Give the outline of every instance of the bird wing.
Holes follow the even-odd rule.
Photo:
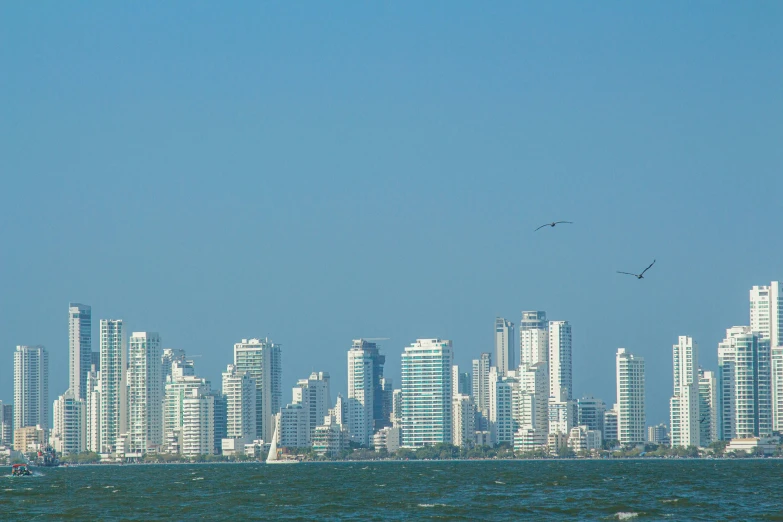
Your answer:
[[[642,275],[648,270],[655,264],[656,260],[654,260],[650,265],[641,272],[641,276]]]
[[[622,274],[631,275],[635,277],[638,277],[638,275],[636,274],[620,271],[617,271],[617,273]]]
[[[540,229],[551,225],[549,224],[546,224],[542,225],[535,229],[534,231],[536,231],[540,230]]]
[[[573,224],[573,222],[567,221],[556,221],[555,224],[565,223],[568,224]]]

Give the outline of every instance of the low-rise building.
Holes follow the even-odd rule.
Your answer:
[[[396,452],[400,448],[401,427],[384,427],[375,433],[373,437],[373,442],[376,452],[380,452],[382,448],[385,448],[389,454]]]
[[[591,430],[587,425],[580,425],[571,429],[568,439],[568,445],[574,452],[597,450],[601,448],[602,441],[600,431],[596,430]]]
[[[520,427],[515,433],[514,440],[514,450],[526,452],[540,449],[546,447],[547,443],[547,433],[542,430],[536,429],[529,425]]]
[[[46,430],[39,425],[19,428],[14,430],[14,450],[22,452],[36,451],[42,447],[46,442]]]
[[[337,456],[340,452],[349,448],[350,435],[348,430],[343,425],[336,422],[335,416],[331,415],[324,418],[324,425],[315,427],[313,438],[313,449],[316,454],[320,456],[327,456],[332,457]]]

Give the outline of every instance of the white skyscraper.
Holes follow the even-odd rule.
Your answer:
[[[154,447],[160,446],[163,441],[162,406],[161,358],[162,354],[161,341],[158,333],[148,332],[135,332],[130,336],[129,359],[129,453],[135,457],[142,456]]]
[[[570,324],[566,321],[549,321],[549,355],[550,397],[559,397],[561,388],[566,388],[566,397],[568,400],[572,399],[572,336]]]
[[[557,434],[568,435],[577,424],[578,416],[578,409],[576,401],[567,398],[565,388],[561,388],[559,396],[555,397],[550,397],[548,403],[548,434]]]
[[[719,440],[719,429],[718,422],[719,418],[718,381],[714,372],[710,371],[706,371],[699,369],[699,399],[700,447],[706,447],[713,442]]]
[[[348,353],[348,393],[347,402],[349,422],[348,426],[352,441],[356,442],[365,446],[369,446],[373,433],[374,389],[373,374],[373,355],[369,345],[375,345],[362,339],[353,340],[353,344]]]
[[[87,375],[90,369],[92,356],[91,327],[91,306],[75,303],[69,303],[69,386],[76,399],[85,399],[87,394]]]
[[[603,440],[610,441],[618,441],[618,405],[614,404],[612,409],[606,410],[604,414],[604,423]]]
[[[234,344],[234,363],[238,372],[247,372],[253,379],[257,388],[256,407],[256,432],[255,437],[266,441],[271,440],[274,429],[274,418],[281,408],[282,398],[282,379],[281,346],[272,342],[268,338],[263,340],[257,339],[243,339],[242,342]]]
[[[402,378],[402,446],[410,448],[451,442],[452,432],[452,393],[451,370],[453,360],[452,341],[436,339],[418,339],[415,343],[405,348],[402,358],[401,370]]]
[[[490,411],[489,418],[490,430],[493,443],[513,443],[515,433],[518,427],[517,422],[517,416],[518,410],[516,401],[518,398],[519,382],[514,372],[504,374],[497,368],[493,366],[490,370]]]
[[[17,346],[14,355],[14,429],[38,425],[47,430],[49,426],[49,409],[48,386],[49,375],[48,368],[48,354],[44,346]]]
[[[222,375],[222,391],[226,398],[226,437],[232,439],[240,439],[249,442],[256,438],[257,422],[256,415],[257,411],[256,400],[258,395],[255,381],[248,372],[237,371],[235,365],[228,365],[227,370]]]
[[[198,399],[210,394],[211,388],[209,381],[193,375],[170,375],[167,379],[163,402],[163,433],[167,446],[166,451],[173,453],[184,452],[184,427],[185,399]],[[214,397],[211,406],[214,416]],[[182,363],[176,362],[174,367]],[[180,433],[183,437],[180,442]]]
[[[330,375],[326,372],[314,372],[306,379],[300,379],[293,391],[293,404],[301,404],[308,411],[311,430],[318,426],[323,425],[325,417],[329,415],[329,410],[332,406],[331,402],[330,387]]]
[[[214,453],[215,446],[214,437],[214,407],[215,397],[208,393],[203,393],[197,389],[192,389],[189,394],[182,399],[182,454],[191,457],[195,457],[199,455],[209,455]]]
[[[619,348],[616,357],[617,383],[617,423],[618,439],[621,444],[628,445],[644,443],[646,439],[645,426],[646,422],[645,411],[645,367],[643,358],[630,353],[624,348]]]
[[[698,447],[700,443],[700,423],[698,369],[698,346],[691,337],[679,336],[677,344],[673,345],[673,395],[670,400],[670,434],[672,447]]]
[[[120,434],[127,432],[128,405],[127,388],[127,373],[128,359],[122,320],[100,320],[100,364],[101,368],[100,377],[100,453],[112,453],[116,448],[117,439]]]
[[[495,322],[495,349],[496,365],[502,375],[516,368],[514,342],[515,342],[514,325],[513,323],[502,318],[498,317]]]
[[[752,332],[759,332],[761,338],[770,339],[771,348],[783,345],[783,295],[778,281],[774,281],[768,286],[754,286],[750,291],[750,328]]]
[[[543,311],[523,311],[519,327],[520,335],[520,364],[526,364],[547,363],[549,357],[548,352],[549,338],[548,323],[546,319],[546,313]]]
[[[480,416],[476,430],[488,430],[488,425],[490,402],[490,387],[489,376],[492,365],[491,353],[485,353],[480,354],[480,358],[472,361],[472,394],[477,411]]]
[[[472,446],[475,440],[476,425],[475,427],[476,411],[472,398],[468,395],[458,394],[453,396],[452,401],[453,422],[452,431],[452,444],[459,446]]]
[[[761,437],[769,436],[772,431],[772,378],[770,340],[759,336],[748,327],[739,326],[728,329],[726,337],[719,345],[719,386],[721,425],[721,439],[728,440],[734,438]]]
[[[71,389],[54,401],[53,407],[54,417],[54,426],[50,437],[52,445],[57,452],[63,455],[76,454],[86,451],[86,407],[84,400],[75,398]]]
[[[85,424],[86,434],[85,438],[86,450],[98,453],[101,451],[100,444],[100,438],[101,434],[100,425],[100,398],[101,394],[100,387],[100,372],[96,370],[100,363],[91,365],[91,370],[88,374],[88,391],[85,403]]]
[[[783,345],[783,303],[783,296],[779,281],[773,281],[767,286],[754,286],[750,291],[750,328],[752,332],[757,332],[762,339],[769,339],[772,358],[772,368],[771,372],[773,431],[783,431]]]
[[[531,442],[537,440],[543,445],[546,441],[546,436],[548,432],[548,403],[549,399],[548,372],[548,366],[544,361],[533,364],[522,364],[519,371],[519,380],[520,386],[518,422],[519,426],[525,430],[527,440]]]

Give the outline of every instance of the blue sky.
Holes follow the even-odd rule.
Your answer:
[[[123,318],[131,331],[159,331],[165,344],[199,355],[197,370],[217,383],[238,339],[266,335],[284,346],[284,392],[313,369],[331,372],[334,391],[345,391],[346,352],[353,337],[386,337],[387,373],[399,385],[399,352],[417,337],[451,338],[460,365],[491,348],[495,315],[518,322],[521,309],[541,309],[573,324],[574,391],[614,401],[614,354],[620,345],[646,357],[648,422],[667,421],[671,381],[671,346],[679,335],[692,335],[700,345],[702,365],[716,368],[716,346],[729,326],[748,323],[748,288],[783,277],[781,219],[783,180],[783,4],[777,2],[509,3],[446,2],[240,3],[2,3],[0,15],[0,400],[12,400],[12,353],[16,344],[44,344],[51,357],[50,400],[67,389],[67,302],[92,304],[94,318]],[[643,269],[654,258],[659,261],[643,282],[614,273]],[[572,226],[532,233],[535,226],[557,218],[576,221]]]

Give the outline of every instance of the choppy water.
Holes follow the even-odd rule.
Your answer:
[[[352,520],[384,519],[499,520],[566,520],[589,519],[618,520],[783,520],[783,460],[720,461],[716,460],[640,460],[632,461],[518,461],[328,463],[270,466],[262,464],[204,465],[96,466],[36,470],[37,476],[26,478],[0,476],[0,520],[147,520],[192,519],[276,520],[285,519]]]

